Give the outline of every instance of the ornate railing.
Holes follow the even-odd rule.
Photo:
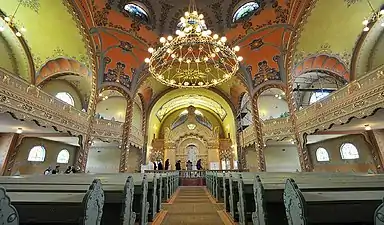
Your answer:
[[[35,86],[20,78],[1,70],[0,71],[0,113],[10,112],[15,117],[19,119],[34,121],[40,125],[48,127],[50,126],[54,127],[57,131],[69,132],[73,135],[85,134],[87,129],[88,121],[87,123],[88,114],[71,106],[48,94]]]
[[[262,129],[263,137],[264,141],[269,140],[280,140],[289,137],[291,137],[293,134],[292,124],[289,117],[285,117],[287,118],[280,118],[263,121],[262,125]]]
[[[100,139],[104,141],[110,141],[115,140],[120,141],[122,137],[123,129],[123,122],[113,121],[102,119],[95,119],[94,129],[93,132],[93,136]],[[130,139],[130,143],[134,146],[141,148],[144,144],[144,138],[141,130],[135,127],[131,127]]]
[[[101,139],[105,141],[118,140],[120,141],[122,137],[123,127],[124,123],[120,122],[107,120],[103,119],[95,119],[94,121],[93,132],[92,136]]]
[[[263,137],[264,141],[269,140],[280,140],[285,138],[290,137],[293,135],[291,123],[288,116],[287,118],[284,118],[270,119],[262,122],[262,127]],[[244,147],[248,146],[252,144],[256,141],[256,136],[254,133],[254,129],[253,125],[251,125],[245,129],[240,137],[242,146]]]
[[[301,110],[296,112],[297,120],[297,125],[302,133],[312,133],[319,129],[327,129],[334,124],[340,124],[345,123],[350,119],[354,117],[357,118],[362,118],[370,115],[380,108],[384,108],[384,66],[382,66],[377,69],[352,82],[348,85],[334,92],[326,98]]]

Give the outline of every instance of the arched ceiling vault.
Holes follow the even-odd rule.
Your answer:
[[[31,0],[22,2],[16,14],[14,20],[18,28],[24,27],[28,30],[22,34],[32,54],[35,70],[38,71],[47,61],[62,57],[70,58],[78,61],[90,68],[92,64],[92,52],[89,46],[87,38],[83,26],[79,20],[70,3],[66,0]],[[0,0],[1,10],[8,16],[12,15],[18,5],[19,1]]]
[[[352,57],[357,41],[362,33],[363,26],[362,21],[371,14],[371,10],[366,1],[354,1],[350,0],[338,1],[315,0],[313,2],[314,6],[310,7],[309,16],[302,21],[303,25],[301,30],[298,35],[293,55],[293,69],[299,63],[309,56],[325,54],[332,55],[340,59],[344,65],[348,68],[348,72],[350,71]],[[375,9],[379,9],[384,3],[383,0],[372,0],[370,1]]]
[[[149,46],[156,46],[160,36],[174,35],[178,20],[188,8],[189,1],[169,0],[158,1],[154,0],[138,0],[134,1],[124,0],[95,0],[91,1],[73,0],[83,15],[88,26],[92,31],[95,44],[101,56],[101,68],[103,76],[102,81],[107,82],[119,82],[135,93],[138,88],[144,86],[134,82],[147,82],[147,79],[140,79],[139,76],[144,76],[145,69],[143,65],[144,59],[150,55],[147,51]],[[301,14],[303,7],[301,3],[308,0],[294,0],[290,1],[282,0],[258,1],[260,8],[256,11],[255,15],[244,21],[236,24],[232,23],[232,17],[236,8],[248,1],[240,0],[196,0],[198,11],[204,14],[207,26],[214,32],[228,37],[230,45],[238,45],[242,47],[240,54],[245,58],[243,76],[248,76],[251,83],[247,89],[268,80],[276,80],[285,79],[280,76],[279,63],[284,61],[284,53],[292,32],[293,28]],[[149,24],[145,24],[131,18],[124,9],[125,3],[134,2],[145,8],[150,16]],[[228,93],[243,92],[241,84],[226,88]],[[155,87],[151,90],[152,94],[157,92]],[[235,90],[236,86],[240,90]]]

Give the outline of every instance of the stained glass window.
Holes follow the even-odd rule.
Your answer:
[[[57,157],[57,163],[61,163],[66,164],[70,161],[69,160],[70,155],[68,150],[64,149],[60,151]]]
[[[56,94],[55,97],[61,100],[70,105],[74,106],[74,100],[73,98],[69,93],[65,92],[60,92]]]
[[[330,161],[329,156],[329,155],[326,149],[320,147],[320,149],[319,147],[316,151],[316,157],[317,161],[321,162]]]
[[[309,104],[312,104],[324,98],[330,94],[329,92],[325,92],[320,91],[312,93],[311,97],[310,98]]]
[[[345,143],[341,146],[340,151],[342,160],[343,159],[357,159],[359,158],[359,154],[357,149],[353,144],[349,143]]]
[[[124,8],[132,17],[138,19],[147,23],[149,22],[149,17],[147,13],[143,8],[138,5],[131,3],[127,4],[126,4]]]
[[[35,162],[44,162],[45,158],[46,152],[45,148],[42,146],[34,146],[30,151],[28,157],[28,161]]]
[[[252,16],[256,11],[259,7],[259,4],[253,1],[252,2],[248,2],[242,5],[235,13],[233,17],[233,22],[240,22],[245,20]]]

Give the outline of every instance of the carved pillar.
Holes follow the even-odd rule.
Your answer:
[[[247,165],[246,156],[245,148],[243,147],[242,146],[240,135],[242,134],[239,131],[236,135],[236,142],[238,143],[237,147],[238,161],[238,169],[241,170],[247,169]]]
[[[383,143],[384,145],[384,134],[383,130],[371,130],[362,133],[366,142],[370,145],[370,148],[373,161],[375,165],[375,167],[378,173],[384,173],[383,169],[384,149]]]
[[[6,176],[10,176],[12,172],[12,171],[18,151],[17,147],[21,142],[24,136],[17,134],[4,134],[1,139],[1,141],[7,141],[7,143],[1,143],[7,152],[4,155],[4,160],[2,164],[1,171],[1,175]],[[6,135],[8,136],[6,138],[5,135]]]
[[[310,158],[309,150],[305,147],[306,143],[305,139],[301,133],[299,131],[299,127],[297,126],[297,122],[296,109],[295,102],[293,94],[293,82],[289,82],[288,85],[288,91],[287,89],[286,94],[290,115],[290,120],[292,124],[294,136],[295,137],[298,150],[299,159],[302,171],[305,172],[309,172],[313,171],[313,164]]]
[[[119,172],[122,173],[126,172],[128,169],[128,160],[130,147],[130,143],[129,139],[130,135],[133,112],[133,100],[129,97],[127,97],[127,106],[126,110],[125,121],[123,125],[122,143],[121,150],[120,159]]]
[[[256,155],[256,160],[257,164],[256,167],[258,171],[266,171],[265,157],[264,154],[264,145],[262,133],[261,121],[259,116],[258,105],[258,96],[254,96],[252,100],[252,104],[253,122],[255,131],[256,139],[255,147]]]
[[[147,162],[147,145],[148,141],[147,124],[147,116],[146,111],[143,106],[142,119],[142,128],[143,142],[143,146],[141,158],[141,164],[145,165]]]

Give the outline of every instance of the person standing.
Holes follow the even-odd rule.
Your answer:
[[[158,163],[158,170],[163,170],[163,168],[164,170],[163,165],[161,161]]]
[[[169,170],[170,163],[168,158],[165,162],[164,168],[165,170]]]
[[[153,163],[153,170],[157,170],[157,165],[155,160]]]
[[[193,166],[191,161],[189,159],[186,164],[187,170],[192,170],[192,166]]]
[[[181,170],[181,160],[178,160],[175,165],[176,170]]]
[[[196,166],[197,170],[202,170],[201,160],[200,158],[197,162]]]

